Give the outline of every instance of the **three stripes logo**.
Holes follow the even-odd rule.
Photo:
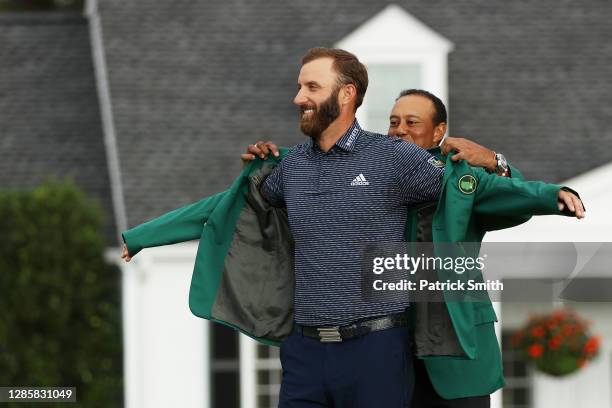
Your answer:
[[[356,186],[369,185],[370,183],[365,179],[364,175],[360,173],[351,183],[351,186]]]

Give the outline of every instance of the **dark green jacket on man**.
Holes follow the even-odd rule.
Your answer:
[[[406,230],[406,241],[443,243],[462,242],[480,243],[486,232],[518,225],[528,220],[531,215],[558,214],[557,199],[560,186],[537,182],[525,182],[517,169],[511,168],[512,178],[499,177],[480,168],[471,167],[465,162],[454,162],[441,155],[439,148],[429,150],[445,168],[442,193],[438,201],[410,209]],[[487,395],[504,385],[500,351],[493,324],[497,319],[489,298],[484,301],[450,301],[413,304],[415,351],[418,357],[423,359],[433,385],[439,395],[447,399],[483,395]],[[457,246],[467,251],[460,255],[477,258],[480,245]],[[478,278],[482,279],[482,275],[477,271]]]
[[[189,307],[195,315],[230,326],[265,344],[278,345],[291,333],[293,321],[294,272],[293,267],[293,240],[288,224],[286,210],[271,207],[259,193],[258,184],[286,154],[287,149],[282,149],[279,159],[271,156],[265,161],[257,159],[247,165],[226,191],[170,212],[122,233],[131,257],[144,248],[200,239],[190,288]],[[441,196],[432,216],[432,241],[437,242],[480,242],[486,231],[510,226],[525,221],[530,215],[558,214],[557,197],[560,186],[499,177],[469,166],[465,163],[447,160]],[[434,352],[421,357],[427,359],[427,368],[438,393],[445,398],[487,394],[503,385],[497,342],[492,327],[496,318],[490,302],[446,302],[456,342],[451,353],[439,352],[422,341],[421,346]],[[409,221],[406,232],[408,240],[415,240],[414,223]]]

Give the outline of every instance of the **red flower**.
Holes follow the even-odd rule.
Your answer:
[[[562,310],[557,310],[559,311],[555,311],[552,315],[552,318],[558,322],[559,322],[565,319],[567,314],[566,313],[566,312]]]
[[[531,333],[532,336],[536,338],[541,338],[545,336],[546,332],[544,328],[540,326],[535,326],[537,327],[532,328]]]
[[[567,336],[571,336],[572,335],[574,331],[574,327],[572,325],[568,324],[564,324],[562,328],[562,333]]]
[[[554,320],[549,320],[546,325],[549,330],[553,330],[558,326],[558,322],[557,321],[553,319]]]
[[[548,345],[549,349],[553,351],[557,349],[558,349],[561,344],[561,337],[559,336],[555,336],[549,340]]]
[[[584,347],[583,351],[587,354],[593,354],[597,352],[599,347],[600,341],[599,337],[598,336],[594,336],[590,338],[589,338]]]
[[[533,344],[529,346],[528,351],[528,355],[532,358],[537,358],[541,357],[544,351],[544,349],[542,345],[538,344]]]

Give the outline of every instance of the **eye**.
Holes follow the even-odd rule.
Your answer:
[[[394,120],[391,120],[389,126],[392,127],[396,127],[398,126],[398,122]]]

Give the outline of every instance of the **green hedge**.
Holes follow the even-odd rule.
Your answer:
[[[106,263],[103,258],[104,240],[101,231],[102,212],[99,206],[91,201],[71,182],[49,181],[31,191],[0,192],[0,386],[76,386],[78,404],[48,404],[55,407],[119,407],[123,405],[122,388],[122,349],[120,299],[120,275],[117,268]],[[1,404],[21,408],[27,404]],[[42,407],[47,404],[35,404]]]

